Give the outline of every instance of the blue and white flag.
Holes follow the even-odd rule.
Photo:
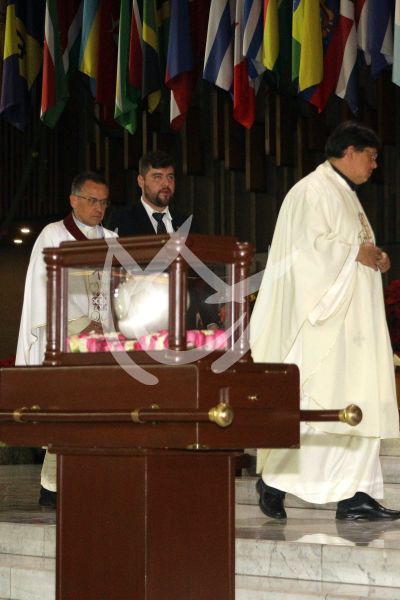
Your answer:
[[[203,74],[204,79],[227,91],[231,91],[233,86],[233,40],[235,13],[235,0],[212,0],[209,16],[206,46]]]

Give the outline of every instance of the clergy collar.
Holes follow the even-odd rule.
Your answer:
[[[93,226],[87,225],[81,222],[75,215],[72,210],[72,216],[74,221],[81,231],[86,235],[90,232],[96,233],[96,236],[93,237],[97,237],[98,231],[98,226],[96,225]]]
[[[353,191],[357,192],[360,186],[356,184],[350,179],[345,175],[336,167],[329,161],[330,164],[334,171],[342,177]]]

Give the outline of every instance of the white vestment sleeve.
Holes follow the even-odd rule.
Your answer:
[[[359,246],[353,245],[351,249],[344,265],[334,283],[308,317],[309,322],[313,325],[315,325],[329,318],[337,310],[344,298],[349,284],[357,267],[356,258],[359,250]]]

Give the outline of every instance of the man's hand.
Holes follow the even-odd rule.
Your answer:
[[[382,250],[373,244],[369,242],[361,244],[359,250],[356,260],[362,264],[375,270],[376,271],[380,270],[384,273],[390,266],[390,262],[388,257],[386,253],[382,252]]]
[[[391,265],[390,259],[386,252],[381,252],[381,257],[377,262],[378,269],[383,273],[387,272],[390,269]]]

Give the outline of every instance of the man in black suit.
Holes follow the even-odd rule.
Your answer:
[[[139,173],[137,179],[138,184],[142,192],[140,202],[112,216],[107,224],[108,228],[117,232],[119,236],[150,235],[175,232],[187,218],[170,210],[169,205],[175,194],[175,164],[173,158],[167,153],[163,151],[155,151],[143,155],[139,162]],[[192,279],[189,286],[190,300],[190,307],[188,312],[187,323],[188,328],[216,328],[220,326],[217,306],[205,303],[205,298],[214,292],[200,277]],[[194,232],[192,226],[190,231]]]
[[[139,162],[139,173],[137,179],[138,184],[142,192],[140,202],[111,216],[108,228],[117,231],[119,236],[136,235],[149,235],[157,233],[171,233],[179,228],[186,219],[169,209],[169,205],[175,194],[175,166],[173,158],[167,153],[163,151],[155,151],[143,155]]]

